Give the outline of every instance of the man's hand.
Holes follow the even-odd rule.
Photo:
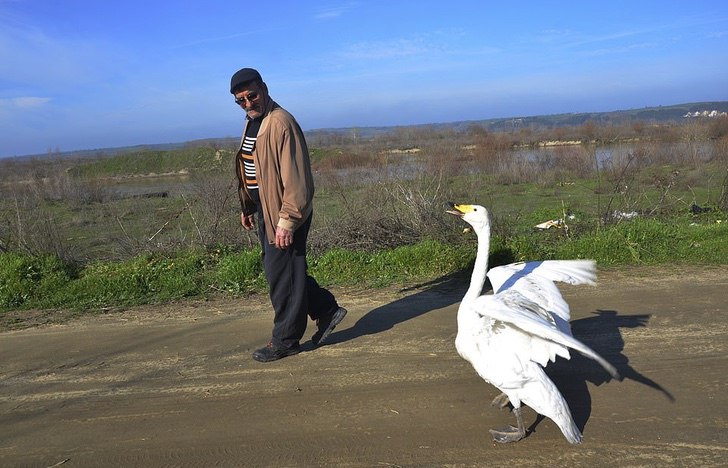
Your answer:
[[[254,229],[255,225],[254,214],[245,215],[244,213],[241,213],[241,223],[245,230],[250,230]]]
[[[289,247],[293,244],[293,232],[285,229],[281,227],[276,227],[275,242],[275,246],[280,249],[285,249]]]

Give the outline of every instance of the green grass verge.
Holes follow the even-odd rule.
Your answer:
[[[93,311],[109,307],[128,306],[223,294],[236,296],[264,292],[266,287],[258,249],[240,252],[216,249],[208,251],[192,250],[169,256],[143,255],[121,262],[94,262],[81,268],[70,265],[53,256],[28,256],[15,253],[0,253],[0,311],[35,309],[67,309]],[[568,238],[562,230],[536,231],[530,228],[514,229],[506,234],[494,235],[491,247],[491,266],[512,261],[581,258],[595,259],[599,266],[681,264],[728,264],[728,224],[715,215],[698,221],[686,217],[664,220],[638,218],[605,228],[572,229]],[[321,284],[373,288],[426,281],[469,270],[475,254],[475,237],[471,234],[455,245],[429,240],[413,245],[369,253],[335,249],[309,259],[310,272]]]

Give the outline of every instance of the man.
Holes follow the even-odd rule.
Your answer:
[[[251,230],[257,226],[262,249],[262,260],[274,313],[274,326],[269,344],[253,353],[253,358],[261,362],[273,361],[298,353],[307,322],[307,315],[316,321],[318,329],[311,339],[316,346],[322,344],[347,313],[328,290],[321,288],[307,272],[306,245],[312,217],[314,186],[308,150],[303,132],[294,117],[272,100],[259,72],[250,68],[243,68],[232,75],[230,91],[235,97],[235,101],[247,114],[240,147],[236,156],[236,171],[238,179],[238,191],[242,207],[241,222],[244,229]]]

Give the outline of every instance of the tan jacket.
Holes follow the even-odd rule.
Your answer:
[[[314,187],[308,150],[303,132],[293,116],[270,98],[258,133],[253,155],[256,168],[259,191],[268,241],[272,244],[275,240],[275,227],[279,226],[293,232],[312,214]],[[256,206],[245,186],[243,162],[240,151],[243,139],[236,156],[236,171],[238,179],[238,191],[241,202],[242,212],[246,215],[256,212]]]

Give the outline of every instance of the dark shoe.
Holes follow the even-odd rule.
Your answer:
[[[298,354],[300,351],[300,347],[296,345],[289,348],[275,348],[271,342],[267,346],[257,350],[252,355],[253,359],[260,362],[269,362],[281,359],[287,356]]]
[[[316,345],[322,344],[339,323],[341,322],[347,313],[346,309],[339,307],[334,313],[324,318],[318,318],[317,323],[318,330],[312,337],[312,342]]]

